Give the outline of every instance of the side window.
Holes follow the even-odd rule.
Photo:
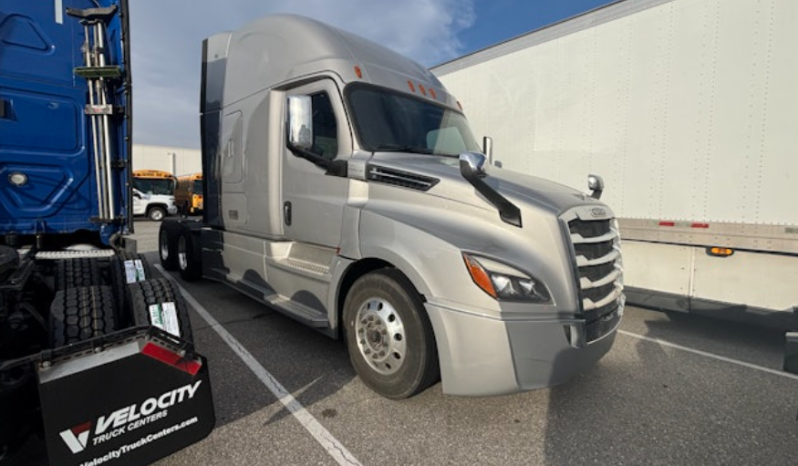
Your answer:
[[[310,151],[324,158],[331,160],[335,158],[338,152],[337,125],[334,111],[328,95],[325,93],[319,93],[311,96],[313,115],[313,145]]]

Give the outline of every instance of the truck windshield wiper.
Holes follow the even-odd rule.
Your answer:
[[[408,145],[394,144],[382,144],[377,147],[375,151],[401,152],[405,152],[430,155],[434,153],[431,149]]]

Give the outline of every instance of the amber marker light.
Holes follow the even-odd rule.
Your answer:
[[[354,66],[354,70],[357,77],[357,78],[361,79],[362,77],[362,71],[360,67],[358,66]]]
[[[408,80],[407,83],[410,90],[415,93],[416,91],[415,86],[412,81]]]
[[[484,291],[494,298],[497,298],[497,295],[489,276],[482,266],[477,260],[465,254],[463,254],[464,261],[471,276],[473,281]]]
[[[712,247],[707,250],[709,255],[717,257],[728,257],[734,254],[734,250],[729,248],[717,247]]]

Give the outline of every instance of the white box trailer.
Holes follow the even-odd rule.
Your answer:
[[[461,102],[477,134],[493,136],[496,165],[579,187],[590,172],[602,175],[608,184],[603,199],[618,215],[624,240],[624,271],[629,303],[667,310],[716,314],[735,319],[756,319],[777,327],[794,327],[798,296],[798,208],[791,199],[798,180],[798,155],[794,147],[798,124],[798,53],[798,2],[791,0],[631,0],[618,2],[435,67],[431,69]]]

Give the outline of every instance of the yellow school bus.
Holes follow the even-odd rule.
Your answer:
[[[203,184],[202,173],[197,173],[193,174],[178,176],[175,192],[175,202],[180,212],[191,215],[201,213],[203,209]]]

